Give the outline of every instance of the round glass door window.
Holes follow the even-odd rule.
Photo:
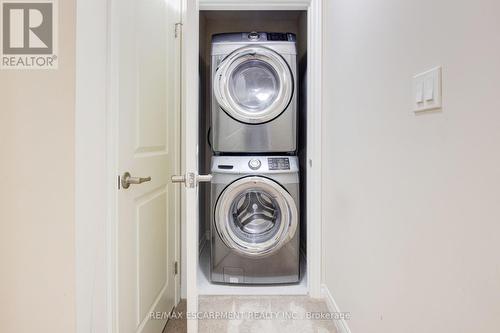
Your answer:
[[[214,94],[220,106],[229,116],[243,123],[256,124],[268,122],[279,116],[287,107],[291,100],[294,87],[294,80],[286,61],[278,54],[272,50],[262,47],[253,46],[240,48],[227,56],[220,64],[215,75],[213,84]]]
[[[230,93],[234,100],[240,107],[257,112],[264,110],[270,106],[276,99],[279,93],[280,87],[279,77],[275,70],[267,63],[263,61],[254,59],[243,62],[234,69],[228,82]]]
[[[261,243],[266,241],[274,236],[279,228],[281,221],[281,216],[279,207],[275,200],[267,193],[258,189],[251,189],[244,192],[235,200],[231,206],[232,223],[229,224],[235,234],[240,238],[248,242]]]
[[[227,246],[247,256],[258,256],[267,255],[276,251],[293,237],[297,224],[297,211],[292,197],[281,186],[266,178],[255,176],[241,179],[228,186],[220,196],[216,207],[215,222],[219,234]]]

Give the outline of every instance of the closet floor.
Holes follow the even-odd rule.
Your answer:
[[[199,296],[199,311],[212,315],[212,318],[199,320],[199,333],[206,333],[218,332],[239,333],[318,333],[337,332],[335,322],[331,319],[304,319],[311,314],[329,313],[327,305],[323,300],[313,299],[307,296]],[[243,316],[236,319],[212,319],[216,315],[228,315],[236,313]],[[254,316],[261,316],[260,319],[245,319],[250,314]],[[290,319],[292,313],[294,317]]]

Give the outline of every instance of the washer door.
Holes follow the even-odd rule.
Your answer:
[[[292,98],[294,80],[290,69],[285,60],[278,54],[272,50],[264,47],[249,46],[238,49],[226,57],[219,66],[215,75],[213,84],[214,94],[221,108],[231,117],[241,122],[249,124],[258,124],[270,121],[277,117],[286,109]]]
[[[297,208],[293,199],[287,191],[277,183],[265,177],[252,176],[239,179],[228,186],[219,197],[215,209],[215,226],[221,238],[228,247],[243,255],[253,257],[265,256],[275,252],[292,239],[295,234],[298,222]]]

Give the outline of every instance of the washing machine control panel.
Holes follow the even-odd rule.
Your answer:
[[[285,158],[282,157],[278,158],[268,158],[268,164],[269,170],[290,170],[290,163],[289,158]]]
[[[261,166],[261,161],[258,159],[251,159],[248,164],[249,166],[252,170],[256,170],[260,168]]]

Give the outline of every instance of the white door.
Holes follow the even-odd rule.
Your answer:
[[[167,318],[151,317],[152,312],[170,312],[178,298],[178,278],[174,266],[179,257],[180,199],[180,188],[170,182],[170,177],[180,171],[180,40],[175,34],[175,25],[180,19],[180,0],[122,0],[114,2],[112,22],[112,39],[114,43],[111,60],[116,72],[116,101],[118,109],[118,170],[121,185],[117,197],[118,202],[116,251],[117,257],[116,277],[117,313],[117,332],[124,333],[136,332],[161,333]],[[125,173],[129,171],[131,184],[127,189]]]

